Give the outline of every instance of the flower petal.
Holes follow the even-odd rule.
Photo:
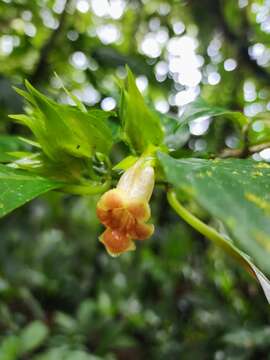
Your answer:
[[[123,192],[116,189],[112,189],[103,194],[97,204],[96,212],[98,217],[102,224],[109,227],[116,228],[121,224],[121,211],[122,213],[125,206]]]
[[[104,193],[100,199],[97,204],[97,210],[99,210],[99,209],[107,211],[113,209],[120,208],[124,207],[125,200],[124,198],[124,194],[121,190],[117,189],[112,189]]]
[[[106,229],[99,239],[105,246],[108,253],[112,256],[117,256],[125,252],[135,250],[135,245],[130,236],[126,234],[118,232],[119,231],[108,229]]]
[[[154,171],[153,167],[147,165],[145,158],[139,160],[122,175],[118,183],[117,188],[108,191],[102,196],[97,205],[97,215],[100,220],[107,228],[100,237],[100,241],[104,244],[109,254],[113,256],[117,256],[127,251],[134,250],[135,246],[133,240],[143,240],[149,238],[153,233],[155,227],[151,224],[144,223],[149,220],[151,213],[149,202],[154,186]]]
[[[131,234],[129,235],[133,236],[131,237],[137,240],[144,240],[148,238],[153,234],[154,230],[154,225],[152,224],[147,224],[139,222],[137,222]]]
[[[149,220],[150,216],[151,216],[151,212],[149,204],[145,201],[135,200],[133,200],[128,203],[127,208],[128,210],[135,219],[139,221],[145,221]]]

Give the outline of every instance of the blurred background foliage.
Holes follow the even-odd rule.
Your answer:
[[[179,220],[168,207],[164,193],[157,187],[152,200],[153,218],[157,228],[154,236],[136,251],[114,259],[109,257],[97,239],[101,229],[95,214],[96,199],[52,193],[25,206],[1,221],[0,252],[0,360],[27,359],[41,360],[128,359],[269,359],[270,340],[269,309],[257,284],[217,249]],[[54,72],[59,75],[67,87],[88,106],[96,106],[108,111],[115,109],[119,94],[114,76],[125,77],[124,65],[128,64],[135,74],[137,84],[148,100],[159,112],[180,115],[185,107],[200,95],[211,104],[242,111],[254,121],[251,137],[266,139],[269,132],[270,88],[270,0],[70,0],[0,0],[0,135],[23,134],[23,130],[9,121],[8,114],[22,112],[23,102],[12,89],[12,85],[20,86],[25,78],[60,102],[71,103]],[[236,129],[222,119],[212,124],[209,115],[191,122],[185,132],[181,132],[175,146],[186,145],[181,151],[187,154],[192,150],[202,157],[205,152],[216,153],[225,149],[237,150],[240,141]],[[256,159],[270,159],[269,149],[265,148],[252,156]],[[115,160],[125,156],[125,148],[119,146],[114,149]]]

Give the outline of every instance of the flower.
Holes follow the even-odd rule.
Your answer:
[[[107,228],[100,237],[100,241],[104,244],[109,254],[113,256],[117,256],[127,251],[135,250],[135,245],[134,240],[143,240],[148,238],[154,233],[154,225],[145,223],[149,220],[151,213],[149,202],[154,186],[154,170],[152,166],[147,165],[144,159],[140,159],[122,175],[118,183],[117,187],[106,192],[99,200],[97,206],[97,215],[101,222]]]

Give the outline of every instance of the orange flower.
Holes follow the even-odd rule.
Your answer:
[[[107,228],[100,237],[100,241],[104,244],[109,254],[115,256],[127,251],[135,250],[134,240],[143,240],[148,238],[153,234],[154,225],[145,223],[149,220],[151,213],[149,203],[150,198],[153,191],[154,183],[154,168],[145,164],[143,159],[139,160],[121,176],[116,188],[108,191],[101,197],[97,205],[97,215],[101,222]]]

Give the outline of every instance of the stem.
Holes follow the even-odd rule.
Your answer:
[[[251,263],[247,257],[247,255],[243,253],[239,250],[230,242],[224,238],[216,230],[209,226],[204,223],[199,219],[191,213],[179,202],[175,193],[173,190],[169,190],[167,195],[168,201],[171,206],[179,216],[195,229],[203,235],[212,241],[224,250],[230,255],[236,259],[251,275],[257,279],[257,277],[253,267],[255,266]]]
[[[104,183],[92,182],[91,181],[77,184],[73,184],[64,186],[61,190],[64,192],[79,195],[94,195],[102,193],[106,191],[110,186],[111,181],[107,179]]]

